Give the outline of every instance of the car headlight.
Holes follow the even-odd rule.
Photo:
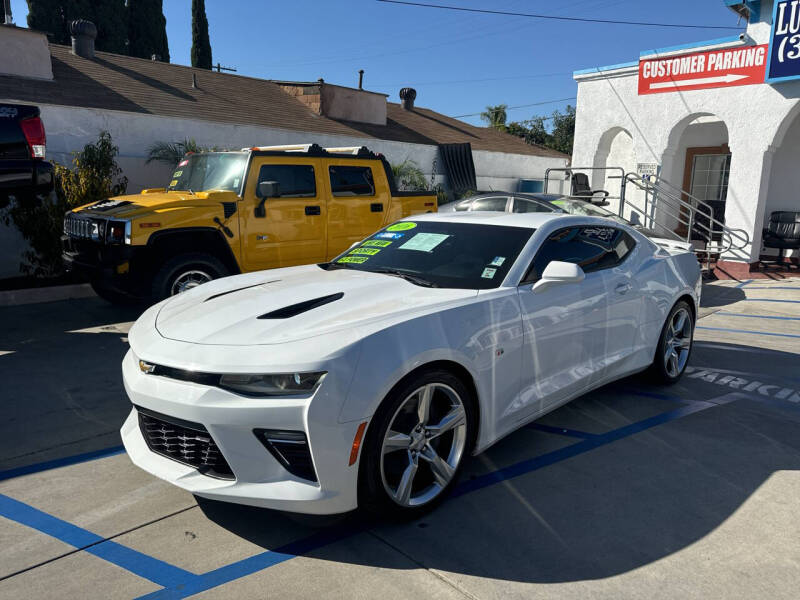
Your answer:
[[[220,377],[218,386],[241,395],[263,397],[305,394],[312,392],[316,389],[326,374],[325,372],[311,372],[309,373],[265,374],[225,374]]]
[[[106,236],[106,242],[110,244],[131,244],[131,225],[130,221],[109,221],[107,225]]]

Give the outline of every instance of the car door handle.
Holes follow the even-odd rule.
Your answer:
[[[371,212],[383,212],[383,204],[381,203],[372,203],[370,206]]]
[[[320,206],[305,206],[305,213],[307,216],[320,215],[321,211]]]
[[[615,288],[615,292],[619,294],[624,294],[628,292],[631,288],[631,285],[628,283],[619,283]]]

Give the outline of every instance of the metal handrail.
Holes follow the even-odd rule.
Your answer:
[[[550,175],[551,172],[562,172],[570,174],[570,179],[573,172],[602,170],[609,171],[619,171],[619,176],[607,176],[606,179],[621,179],[620,196],[607,196],[606,199],[623,199],[625,195],[625,170],[621,167],[615,167],[578,167],[550,168],[546,169],[543,185],[543,193],[547,194],[548,190]]]

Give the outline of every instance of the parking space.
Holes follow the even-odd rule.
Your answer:
[[[119,363],[127,347],[125,333],[138,312],[111,307],[94,298],[4,309],[1,316],[0,371],[5,381],[0,394],[0,598],[40,597],[125,598],[343,598],[641,598],[795,598],[800,587],[800,435],[800,279],[720,282],[706,286],[689,371],[676,386],[657,387],[641,374],[590,393],[506,438],[468,463],[452,498],[422,520],[401,524],[372,521],[361,514],[313,518],[200,500],[135,468],[119,448],[118,429],[130,408],[119,379]]]

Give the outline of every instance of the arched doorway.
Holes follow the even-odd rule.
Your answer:
[[[604,132],[599,141],[592,166],[599,169],[592,172],[592,189],[603,189],[608,191],[611,197],[619,197],[621,185],[620,175],[618,171],[606,171],[601,169],[608,167],[622,167],[625,173],[635,171],[636,167],[633,139],[631,135],[625,128],[616,126]],[[616,213],[619,209],[619,199],[613,198],[609,200],[608,209]]]
[[[800,101],[788,114],[778,129],[772,146],[773,152],[768,182],[767,195],[764,205],[763,223],[765,227],[772,212],[781,211],[800,211],[800,169],[798,163],[800,155]],[[764,253],[770,255],[777,255],[778,251],[774,249],[764,249]],[[798,257],[797,251],[787,251],[786,256]]]
[[[675,125],[669,134],[669,144],[662,161],[662,178],[685,192],[683,199],[693,204],[699,201],[711,207],[714,219],[724,223],[731,159],[727,125],[714,114],[703,113],[688,116]],[[684,209],[680,218],[675,214],[660,214],[658,218],[661,223],[684,237],[688,232],[687,213]],[[709,224],[707,219],[703,219],[701,210],[696,220],[706,227],[693,227],[691,238],[696,240],[705,238]]]

